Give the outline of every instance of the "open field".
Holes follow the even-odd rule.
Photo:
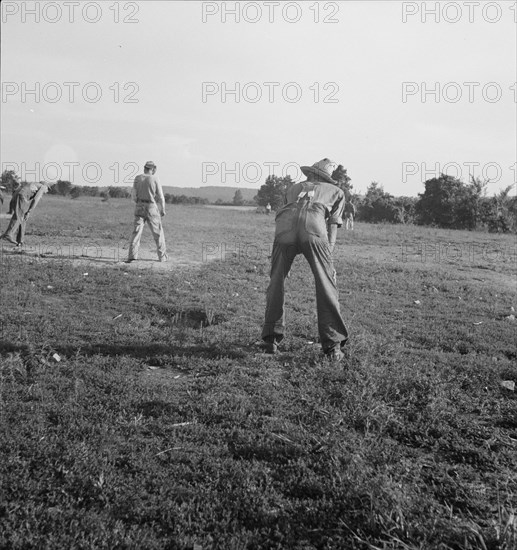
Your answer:
[[[342,367],[327,364],[318,348],[313,279],[305,262],[298,257],[287,285],[288,333],[280,356],[264,357],[259,346],[275,217],[240,211],[169,205],[164,227],[171,263],[158,264],[149,230],[144,230],[142,261],[123,265],[132,224],[132,205],[128,200],[66,199],[45,196],[29,221],[25,255],[4,244],[1,252],[0,548],[264,549],[452,549],[515,550],[517,546],[517,396],[508,382],[517,382],[517,254],[515,237],[417,227],[356,225],[355,232],[340,231],[335,256],[342,309],[351,333],[350,355]]]

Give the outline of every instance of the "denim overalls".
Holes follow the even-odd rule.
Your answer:
[[[319,334],[322,347],[325,354],[337,346],[342,346],[348,338],[348,332],[340,313],[334,268],[327,233],[327,219],[330,218],[329,208],[332,204],[321,202],[317,199],[329,196],[331,201],[344,201],[341,191],[331,184],[304,182],[295,187],[299,192],[295,200],[285,205],[276,215],[276,228],[272,256],[271,277],[267,292],[267,302],[262,337],[266,339],[273,336],[278,343],[284,338],[285,324],[284,299],[285,295],[285,279],[297,254],[303,254],[309,263],[315,279]]]

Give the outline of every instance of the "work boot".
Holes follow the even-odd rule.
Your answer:
[[[269,354],[273,354],[277,353],[278,349],[278,345],[274,337],[266,337],[264,340],[264,346],[265,352]]]

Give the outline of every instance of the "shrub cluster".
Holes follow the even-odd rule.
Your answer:
[[[333,176],[340,188],[344,190],[347,200],[354,202],[357,211],[355,219],[369,223],[417,224],[452,229],[485,230],[498,233],[517,233],[517,196],[509,194],[514,186],[510,186],[491,197],[486,196],[487,182],[473,177],[468,185],[459,179],[443,174],[424,183],[425,191],[416,197],[395,197],[385,191],[378,182],[372,182],[364,195],[353,194],[351,180],[343,166],[339,165]],[[113,186],[105,188],[93,186],[76,186],[68,181],[60,180],[49,190],[51,194],[71,197],[75,199],[81,196],[100,196],[105,202],[111,198],[131,198],[130,188]],[[282,206],[285,192],[294,182],[290,176],[283,177],[269,175],[253,200],[260,206],[264,207],[269,203],[275,211]],[[166,204],[208,204],[209,200],[204,198],[165,193]],[[14,191],[20,183],[19,179],[13,171],[3,171],[1,180],[8,193]],[[243,200],[241,191],[237,190],[231,205],[251,204]],[[219,199],[216,203],[223,204]]]
[[[378,182],[372,182],[364,195],[354,194],[351,180],[343,166],[339,165],[332,175],[338,186],[345,192],[346,200],[353,202],[356,207],[356,220],[371,223],[415,224],[453,229],[486,229],[490,232],[517,233],[517,197],[509,195],[513,186],[508,187],[492,197],[486,197],[487,182],[473,177],[468,185],[459,179],[443,174],[436,178],[429,179],[424,183],[425,189],[418,197],[394,196],[386,192]],[[264,206],[269,202],[275,211],[282,206],[285,192],[294,182],[289,176],[283,177],[270,175],[260,188],[255,200],[259,206]]]

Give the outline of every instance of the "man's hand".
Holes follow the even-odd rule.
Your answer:
[[[164,217],[166,213],[164,213],[166,212],[162,210],[161,213],[161,217]]]
[[[328,239],[331,252],[333,252],[334,247],[336,243],[337,235],[337,225],[335,224],[329,224],[328,227]]]

